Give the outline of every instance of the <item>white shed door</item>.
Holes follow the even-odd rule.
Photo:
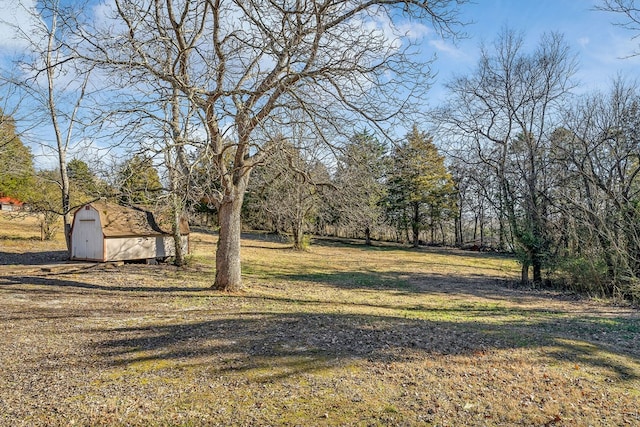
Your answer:
[[[75,218],[72,239],[72,257],[79,259],[103,260],[103,236],[101,226],[98,215],[93,209],[85,211],[84,208],[81,214],[79,211]]]

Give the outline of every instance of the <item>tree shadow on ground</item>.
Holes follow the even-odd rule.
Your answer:
[[[638,379],[638,354],[631,356],[632,361],[611,360],[608,352],[590,345],[581,345],[558,334],[540,335],[540,331],[548,328],[544,321],[506,326],[483,322],[445,322],[370,315],[303,313],[240,313],[223,319],[164,325],[120,328],[109,331],[118,337],[104,340],[96,346],[107,366],[127,366],[140,363],[171,360],[184,366],[205,364],[220,372],[258,372],[263,380],[326,369],[341,362],[356,359],[386,363],[442,356],[473,356],[496,350],[549,347],[548,358],[604,368],[610,371],[610,375],[624,381]]]
[[[532,311],[551,314],[555,311],[550,307],[561,303],[577,303],[585,298],[573,292],[548,291],[522,286],[516,281],[497,277],[478,274],[464,275],[429,273],[363,271],[345,271],[347,272],[293,273],[283,273],[275,276],[278,280],[308,282],[340,289],[368,291],[383,291],[400,298],[404,296],[404,301],[410,301],[412,295],[444,295],[462,302],[482,298],[484,304],[497,304],[503,307],[506,303],[523,305],[534,303],[539,307]],[[607,310],[606,306],[597,309],[591,308],[593,315],[610,316],[616,311]],[[424,308],[419,304],[406,304],[399,307],[405,310],[420,310]],[[477,304],[468,304],[468,310],[477,310]]]
[[[433,253],[448,256],[455,256],[468,258],[493,259],[498,257],[508,259],[513,258],[507,254],[472,251],[464,251],[460,249],[450,247],[430,246],[421,246],[417,248],[404,244],[400,243],[385,241],[372,241],[371,245],[366,245],[364,239],[331,237],[319,236],[312,236],[310,247],[347,248],[360,249],[369,252],[399,252],[397,251],[412,253]],[[243,247],[248,247],[267,248],[273,250],[292,249],[292,236],[286,234],[282,234],[255,231],[257,232],[246,232],[241,235]],[[264,243],[279,244],[286,244],[290,246],[284,248],[274,248]],[[205,233],[208,234],[218,234],[216,233]]]
[[[217,229],[201,226],[190,226],[190,231],[193,232],[210,235],[218,235],[218,233]]]
[[[334,248],[355,248],[375,252],[394,252],[398,251],[407,252],[419,252],[420,250],[406,244],[394,242],[382,241],[372,241],[370,245],[367,245],[363,239],[314,236],[311,241],[311,247],[316,246]]]
[[[176,286],[140,285],[135,281],[131,281],[126,284],[120,283],[115,283],[97,284],[74,280],[56,278],[51,275],[44,276],[28,276],[0,275],[0,287],[14,285],[35,285],[50,288],[52,292],[60,293],[61,289],[68,288],[82,290],[92,290],[114,292],[163,293],[197,292],[210,289],[209,287],[183,286]]]
[[[350,290],[362,289],[367,290],[394,290],[400,295],[409,295],[415,293],[452,293],[489,298],[504,298],[506,294],[520,295],[524,296],[526,292],[516,289],[512,280],[480,274],[463,275],[428,273],[416,273],[408,271],[390,271],[382,272],[370,270],[366,271],[342,271],[298,273],[291,273],[285,272],[273,275],[276,279],[291,281],[310,282]]]
[[[55,263],[60,263],[68,260],[68,252],[63,250],[61,251],[50,251],[30,252],[18,253],[0,252],[0,265],[41,265]]]
[[[256,248],[267,249],[270,251],[291,251],[295,250],[290,236],[285,234],[265,233],[242,233],[242,248]]]
[[[468,251],[453,247],[433,246],[426,246],[422,245],[416,248],[410,245],[400,243],[384,241],[372,241],[372,245],[366,245],[364,239],[348,238],[339,238],[315,236],[312,240],[312,246],[339,247],[353,247],[367,251],[382,252],[390,252],[397,251],[419,253],[431,253],[449,256],[455,256],[468,258],[491,259],[499,258],[512,259],[512,255],[506,253],[494,252]]]

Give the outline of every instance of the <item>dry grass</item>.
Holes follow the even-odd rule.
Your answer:
[[[49,245],[29,238],[28,224],[8,223],[0,213],[0,237],[0,259],[0,425],[374,425],[640,425],[640,317],[637,309],[547,292],[538,292],[510,287],[517,268],[510,259],[481,254],[433,250],[416,251],[392,246],[367,247],[324,240],[315,243],[309,252],[300,253],[260,235],[246,236],[242,243],[246,291],[232,295],[211,291],[214,235],[193,233],[194,256],[190,268],[181,271],[170,266],[42,265],[43,259],[63,253],[61,238]]]

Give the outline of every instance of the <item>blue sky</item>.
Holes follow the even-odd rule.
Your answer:
[[[432,32],[417,28],[416,34],[425,35],[421,48],[427,58],[437,52],[438,58],[431,69],[438,74],[428,100],[425,100],[425,106],[435,107],[445,100],[444,83],[451,79],[454,73],[463,74],[473,71],[477,63],[480,42],[491,44],[504,26],[525,33],[527,43],[525,49],[533,50],[543,32],[556,31],[564,34],[567,42],[577,57],[579,68],[576,77],[580,83],[578,90],[584,92],[599,90],[606,91],[615,77],[619,74],[633,80],[640,69],[640,57],[626,58],[640,45],[640,38],[633,41],[634,33],[612,24],[623,17],[593,10],[600,0],[470,0],[474,2],[462,5],[462,20],[472,22],[462,29],[468,36],[454,44],[449,40],[442,41]],[[3,54],[23,47],[12,36],[14,30],[1,23],[2,19],[25,25],[30,21],[18,4],[33,5],[36,0],[0,0],[0,61]],[[45,158],[39,158],[40,162],[46,163]],[[34,154],[39,151],[34,146]]]
[[[582,90],[600,88],[605,89],[613,77],[619,72],[632,78],[640,67],[640,57],[623,59],[639,45],[640,40],[632,40],[634,33],[611,24],[621,18],[616,15],[592,10],[600,0],[470,0],[473,2],[462,6],[462,21],[474,21],[463,29],[469,35],[454,46],[450,41],[442,42],[433,38],[425,41],[428,45],[423,47],[424,54],[429,56],[437,51],[438,59],[432,69],[438,73],[437,83],[432,95],[436,100],[442,97],[441,84],[451,78],[453,72],[464,73],[473,70],[478,58],[478,47],[481,40],[491,44],[503,26],[525,32],[529,46],[533,47],[543,32],[558,31],[565,34],[567,41],[578,56],[580,67],[578,74]],[[33,4],[36,0],[0,0],[0,19],[16,22],[28,22],[23,8],[17,7],[18,3]],[[17,45],[16,40],[12,40],[12,30],[0,22],[0,53]]]
[[[621,20],[622,16],[593,10],[598,0],[475,0],[475,4],[467,4],[463,6],[463,21],[475,21],[464,29],[468,37],[458,42],[455,47],[448,41],[444,48],[438,42],[438,59],[433,68],[438,74],[435,86],[432,91],[432,103],[440,102],[444,95],[441,85],[452,77],[453,73],[462,74],[472,71],[477,64],[480,42],[491,44],[504,26],[525,33],[527,48],[533,49],[544,32],[556,31],[564,34],[567,42],[577,56],[579,67],[576,77],[580,81],[579,90],[585,92],[598,89],[607,90],[612,80],[619,74],[633,80],[640,69],[640,57],[626,58],[638,47],[640,40],[632,40],[634,33],[612,24]],[[433,51],[436,46],[431,46],[423,52]]]
[[[592,10],[601,0],[472,0],[461,7],[463,21],[474,21],[463,29],[469,35],[455,45],[428,37],[423,48],[424,54],[429,56],[437,51],[438,59],[433,68],[438,74],[437,85],[432,96],[438,100],[442,95],[440,85],[450,78],[453,72],[462,73],[472,70],[476,64],[479,44],[482,40],[489,44],[494,40],[501,28],[505,26],[525,33],[530,47],[534,46],[543,32],[558,31],[565,34],[567,41],[578,56],[580,67],[578,75],[582,89],[605,88],[618,72],[631,77],[640,66],[640,58],[623,58],[631,53],[640,43],[640,39],[633,41],[634,33],[611,24],[622,17],[608,13]],[[29,21],[19,4],[32,5],[37,0],[0,0],[0,20],[25,23]],[[20,45],[12,37],[13,30],[0,22],[0,52]]]

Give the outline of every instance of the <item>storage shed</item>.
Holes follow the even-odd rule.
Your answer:
[[[17,211],[22,209],[24,204],[24,203],[16,199],[14,199],[10,197],[0,197],[0,210],[5,211]]]
[[[71,231],[71,258],[75,260],[112,261],[155,259],[166,258],[175,254],[174,240],[171,234],[170,222],[162,215],[138,207],[126,207],[104,201],[96,201],[80,207],[74,214]],[[183,250],[185,254],[189,252],[189,228],[187,220],[183,219],[180,225],[180,230]]]

